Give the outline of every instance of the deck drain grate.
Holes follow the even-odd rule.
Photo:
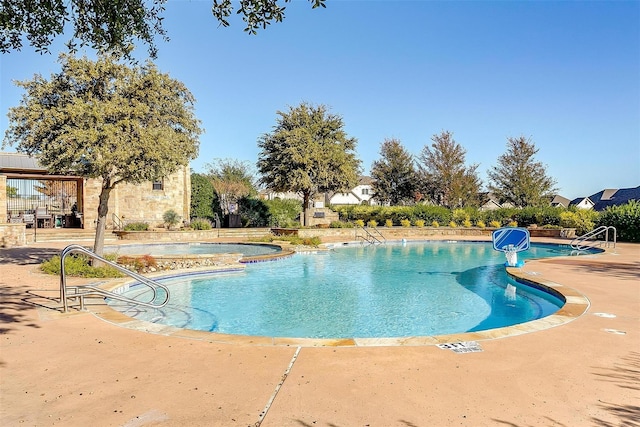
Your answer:
[[[474,341],[468,341],[464,342],[441,344],[436,345],[441,349],[450,350],[456,353],[463,353],[482,352],[483,350],[478,342]]]
[[[613,334],[622,335],[626,335],[626,333],[627,332],[614,329],[603,329],[605,332]]]

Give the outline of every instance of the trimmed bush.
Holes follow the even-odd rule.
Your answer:
[[[597,221],[599,226],[615,226],[618,240],[629,242],[640,242],[640,201],[631,201],[624,205],[608,207],[605,211],[601,213]]]
[[[212,229],[212,225],[211,221],[205,218],[195,218],[190,221],[189,227],[194,230],[208,230]]]
[[[498,221],[494,220],[490,222],[490,227],[495,228],[499,228],[501,227],[501,223]]]
[[[421,219],[419,219],[415,221],[415,223],[416,227],[421,228],[423,228],[425,224],[425,221]]]
[[[123,277],[123,274],[115,268],[105,265],[100,267],[92,267],[89,261],[89,258],[83,255],[75,255],[70,255],[65,258],[65,274],[69,276],[91,278],[106,278]],[[60,275],[60,255],[55,255],[49,260],[44,262],[39,266],[45,274]],[[106,254],[104,258],[110,261],[114,261],[116,257],[114,254]]]
[[[386,219],[385,222],[385,227],[391,228],[392,226],[393,228],[393,221],[390,219]]]
[[[170,210],[165,211],[163,215],[163,220],[168,229],[172,229],[179,222],[180,218],[180,216],[172,209],[168,209]]]
[[[437,222],[439,221],[434,221],[436,220],[432,221],[431,226],[436,228],[440,226],[441,225]]]
[[[378,224],[377,221],[376,221],[372,219],[367,222],[367,226],[370,227],[374,228],[377,227]]]
[[[133,222],[126,224],[124,228],[125,231],[148,231],[149,227],[149,224],[145,222]]]
[[[364,220],[360,219],[358,219],[354,221],[354,223],[355,225],[360,227],[364,227]]]
[[[454,221],[450,221],[449,223],[449,227],[452,228],[456,228],[457,226],[456,222]]]
[[[485,228],[486,226],[485,222],[481,220],[480,220],[476,222],[476,226],[480,228]]]
[[[596,211],[581,209],[569,210],[565,211],[560,214],[560,226],[567,228],[576,228],[576,235],[582,235],[589,232],[595,228],[595,221],[597,220],[598,214]]]
[[[406,219],[402,219],[401,221],[400,219],[400,223],[402,227],[410,227],[411,225],[411,224],[410,220]]]
[[[462,226],[466,228],[471,228],[472,226],[472,222],[468,219],[467,219],[463,221]]]

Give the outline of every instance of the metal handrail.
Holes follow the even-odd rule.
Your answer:
[[[80,298],[80,309],[84,310],[84,297],[90,295],[98,295],[125,302],[150,308],[161,308],[165,306],[169,300],[170,294],[169,289],[164,285],[125,268],[98,255],[84,247],[76,244],[65,247],[61,252],[60,285],[60,299],[63,305],[64,312],[68,312],[68,299],[76,298]],[[135,300],[110,291],[105,290],[92,285],[84,285],[67,287],[66,282],[65,262],[66,256],[73,252],[79,252],[89,256],[106,264],[131,277],[150,288],[152,292],[152,298],[149,302]],[[164,290],[166,297],[161,303],[155,303],[158,288]],[[76,292],[69,295],[67,293],[68,288]]]
[[[581,251],[592,247],[606,245],[607,247],[610,245],[609,238],[609,231],[612,230],[613,232],[613,247],[616,248],[617,234],[617,229],[613,226],[601,226],[581,236],[579,236],[572,240],[570,244],[571,248],[577,250]],[[591,244],[583,244],[593,238],[595,238],[604,233],[604,241],[596,241]]]
[[[379,243],[380,244],[386,242],[386,239],[378,229],[374,227],[372,229],[376,231],[376,233],[383,239],[381,240],[375,236],[367,229],[363,227],[356,224],[356,239],[361,238],[371,244]],[[362,236],[358,234],[358,230],[363,230],[366,235]]]
[[[114,213],[112,215],[112,219],[114,224],[114,228],[115,228],[118,230],[123,230],[124,228],[124,224],[122,220],[119,216]]]

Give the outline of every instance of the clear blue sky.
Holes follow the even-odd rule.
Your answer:
[[[353,1],[327,0],[327,8],[312,10],[307,1],[295,0],[287,6],[286,19],[253,36],[243,33],[244,24],[235,15],[229,28],[220,27],[210,13],[210,1],[168,1],[164,20],[171,42],[159,42],[158,68],[185,83],[197,99],[196,112],[207,132],[201,137],[200,155],[191,165],[196,172],[205,172],[205,164],[221,157],[257,162],[257,139],[276,125],[276,112],[304,101],[324,105],[343,117],[348,134],[358,139],[358,153],[367,174],[384,138],[397,138],[413,154],[417,156],[433,135],[447,129],[467,151],[466,163],[479,163],[480,177],[486,182],[486,173],[506,150],[507,137],[524,135],[532,138],[539,150],[536,159],[547,165],[548,173],[557,180],[560,194],[569,198],[589,195],[604,189],[640,186],[640,1]],[[64,35],[56,41],[54,54],[41,56],[28,47],[2,56],[0,133],[5,134],[7,108],[18,105],[22,92],[10,81],[28,79],[38,72],[46,76],[58,71],[57,51],[70,36]],[[139,57],[147,52],[140,46]]]

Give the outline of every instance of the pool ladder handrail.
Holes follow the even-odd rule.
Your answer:
[[[591,231],[573,239],[570,244],[571,248],[578,251],[584,251],[590,248],[597,247],[610,247],[611,243],[609,240],[609,231],[612,230],[613,234],[613,248],[616,248],[617,234],[617,229],[613,226],[601,226]],[[604,241],[598,240],[595,238],[604,233]]]
[[[161,308],[165,306],[169,300],[170,294],[169,290],[165,285],[127,269],[113,262],[109,261],[84,247],[75,243],[66,247],[61,251],[60,262],[60,298],[64,312],[68,312],[68,299],[80,299],[80,310],[85,310],[84,297],[97,295],[133,304],[150,308]],[[150,288],[152,292],[152,299],[147,302],[125,297],[117,293],[103,289],[91,284],[75,286],[67,286],[66,282],[65,261],[66,257],[73,252],[79,252],[89,256],[90,258],[98,260],[108,265],[129,276]],[[163,289],[166,295],[163,301],[159,303],[155,303],[158,288]],[[68,294],[68,290],[74,291],[74,293]]]
[[[356,240],[360,237],[363,241],[366,241],[371,244],[379,244],[386,243],[386,239],[382,233],[375,227],[371,227],[370,229],[374,230],[376,233],[382,240],[375,236],[366,228],[356,224]],[[365,235],[358,234],[359,229],[360,230],[364,231]]]

